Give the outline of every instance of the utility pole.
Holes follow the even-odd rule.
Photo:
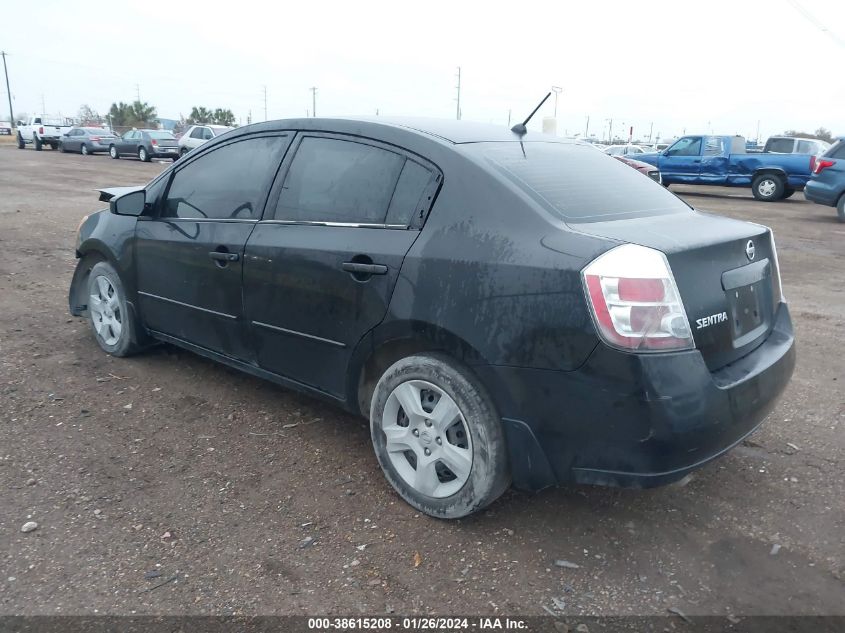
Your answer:
[[[139,102],[141,102],[140,91],[140,87],[138,83],[136,83],[136,100]]]
[[[266,85],[263,86],[264,102],[264,109],[265,121],[269,120],[268,119],[267,100],[267,89]]]
[[[612,131],[613,127],[613,119],[611,118],[605,120],[609,122],[609,134],[608,132],[609,139],[608,137],[609,144],[613,144],[613,135]]]
[[[12,128],[16,127],[16,123],[14,118],[12,102],[11,91],[10,92],[8,73],[6,63],[6,55],[5,51],[0,51],[0,56],[2,56],[3,60],[5,78],[8,100],[10,115],[10,123]]]
[[[456,101],[457,101],[456,114],[456,119],[459,120],[461,119],[461,107],[460,103],[461,95],[461,68],[459,65],[457,68],[457,84],[456,88],[457,92],[457,96]]]
[[[588,114],[586,117],[586,124],[585,128],[584,139],[589,138],[589,129],[590,117]]]
[[[41,97],[42,108],[41,110],[42,114],[46,114],[45,98],[43,93],[42,92]]]
[[[557,119],[558,99],[558,95],[562,92],[562,88],[558,86],[552,86],[551,89],[555,94],[554,109],[554,118]]]
[[[757,123],[756,139],[755,140],[758,146],[760,143],[760,120],[758,120]],[[7,80],[7,85],[8,83],[8,78]]]
[[[508,126],[510,129],[511,125],[511,121],[512,111],[510,108],[508,111]]]
[[[316,117],[316,95],[318,88],[313,86],[310,90],[312,91],[312,110],[311,108],[312,117]]]
[[[650,129],[648,139],[650,143],[652,141],[653,127],[653,122],[651,122],[650,125]]]

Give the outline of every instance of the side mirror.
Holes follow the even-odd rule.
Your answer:
[[[135,191],[113,199],[110,202],[110,211],[115,214],[129,216],[138,216],[142,215],[145,209],[145,192],[142,190]]]

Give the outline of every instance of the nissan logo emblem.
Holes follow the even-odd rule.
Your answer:
[[[753,241],[749,240],[747,243],[745,251],[748,259],[750,261],[754,260],[755,256],[755,247]]]

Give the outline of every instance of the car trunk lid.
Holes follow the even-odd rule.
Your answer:
[[[780,300],[780,283],[770,230],[763,226],[696,212],[692,213],[573,225],[576,230],[597,236],[657,249],[666,255],[679,290],[697,348],[701,353],[709,369],[716,370],[744,356],[763,342],[773,326],[776,308]]]

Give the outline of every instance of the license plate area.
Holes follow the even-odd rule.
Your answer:
[[[737,349],[751,342],[768,331],[773,313],[773,302],[771,276],[771,267],[767,259],[740,268],[725,272],[722,277],[722,284],[726,295],[733,345]]]

